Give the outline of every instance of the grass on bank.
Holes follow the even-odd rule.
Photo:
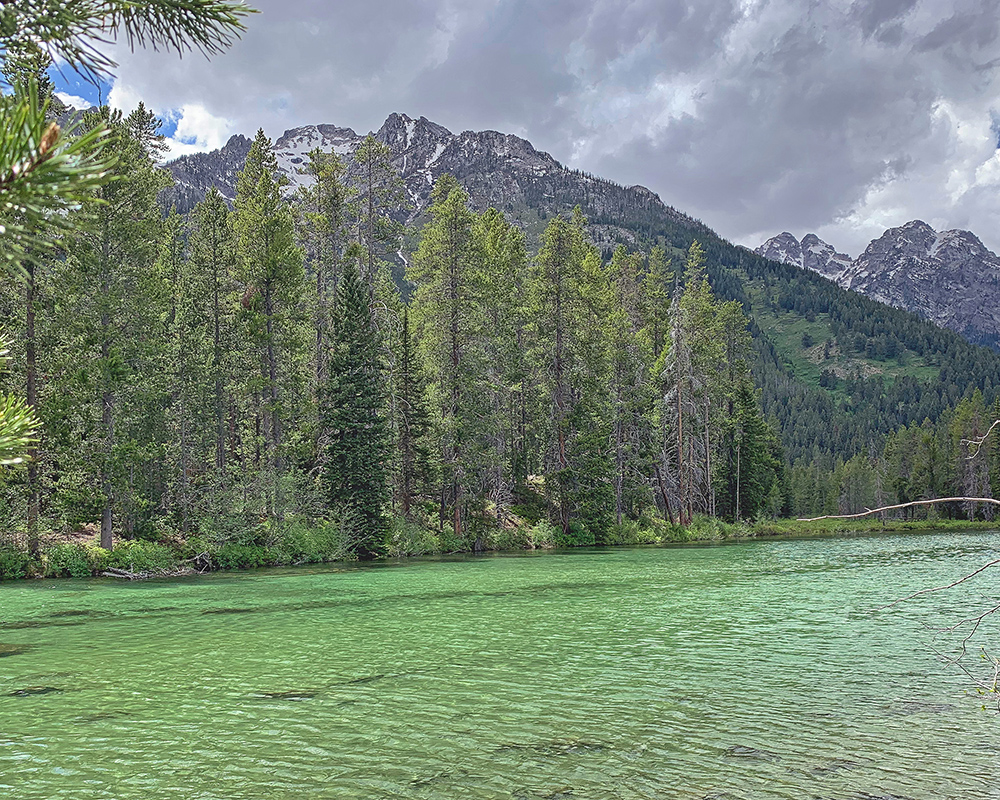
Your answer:
[[[166,574],[183,570],[225,571],[353,560],[353,538],[350,526],[331,521],[318,523],[292,518],[278,524],[266,523],[236,539],[217,543],[198,535],[185,538],[166,533],[157,541],[138,539],[118,542],[110,553],[98,546],[96,537],[88,542],[70,541],[48,545],[37,559],[25,549],[14,545],[0,545],[0,581],[34,577],[91,577],[113,570],[131,573]],[[495,526],[458,538],[447,524],[440,531],[397,519],[391,525],[384,542],[387,558],[480,551],[509,551],[593,546],[644,545],[721,541],[778,536],[836,535],[873,533],[883,531],[958,531],[998,528],[997,522],[934,519],[914,520],[870,518],[809,522],[787,519],[772,519],[732,524],[715,518],[697,516],[689,526],[681,527],[653,517],[630,520],[598,532],[574,525],[566,535],[544,518],[530,523],[522,518],[505,527]]]

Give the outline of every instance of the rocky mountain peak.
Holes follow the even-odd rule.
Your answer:
[[[810,269],[835,281],[852,261],[848,255],[837,252],[834,247],[812,233],[805,235],[800,242],[790,232],[783,232],[756,248],[755,252],[769,259]]]
[[[988,249],[975,234],[964,230],[936,231],[923,220],[913,220],[903,225],[889,229],[870,243],[862,254],[853,261],[841,254],[831,254],[832,248],[813,235],[807,236],[798,244],[802,260],[795,260],[794,236],[784,233],[769,240],[755,251],[767,258],[800,265],[829,277],[843,287],[866,295],[878,301],[917,313],[935,323],[957,331],[974,343],[999,346],[1000,339],[1000,258]]]
[[[438,143],[448,141],[453,138],[453,134],[445,127],[432,122],[422,116],[417,119],[410,118],[407,115],[393,112],[389,116],[375,135],[378,140],[386,144],[396,152],[401,153],[412,148],[425,146],[429,143]]]
[[[774,261],[801,266],[802,262],[802,256],[800,243],[792,233],[785,231],[771,238],[755,249],[757,254]]]

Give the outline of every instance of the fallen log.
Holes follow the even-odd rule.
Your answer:
[[[984,503],[996,505],[1000,505],[1000,500],[992,498],[974,497],[949,497],[915,501],[876,508],[853,514],[820,516],[815,518],[800,518],[796,521],[807,522],[812,522],[830,519],[850,519],[859,518],[887,511],[904,509],[916,506],[955,502],[963,502]]]
[[[175,577],[182,577],[201,573],[189,566],[183,566],[174,568],[134,572],[116,568],[109,568],[101,573],[102,577],[114,578],[128,580],[145,580],[154,578]]]

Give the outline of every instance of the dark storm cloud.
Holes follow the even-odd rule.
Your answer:
[[[210,64],[198,59],[175,61],[147,54],[124,55],[118,96],[146,100],[161,111],[176,109],[196,139],[200,128],[250,132],[262,124],[272,136],[296,125],[321,121],[373,130],[392,110],[426,116],[455,130],[493,128],[521,134],[563,161],[619,181],[642,183],[660,193],[664,200],[705,220],[725,235],[748,243],[779,230],[818,230],[840,248],[856,250],[882,227],[920,217],[939,227],[970,225],[989,241],[993,216],[1000,208],[1000,169],[992,123],[999,110],[998,0],[630,0],[343,0],[337,3],[263,0],[243,42]]]

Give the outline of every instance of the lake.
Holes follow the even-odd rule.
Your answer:
[[[1000,555],[1000,533],[967,533],[754,541],[712,546],[612,549],[268,571],[135,583],[100,580],[55,580],[0,584],[0,796],[13,800],[108,799],[235,800],[322,798],[715,798],[834,798],[846,800],[1000,797],[1000,718],[982,707],[965,675],[937,659],[933,649],[958,643],[932,630],[986,608],[1000,569],[955,589],[872,611],[919,589],[949,582]],[[1000,646],[1000,618],[980,633]]]

